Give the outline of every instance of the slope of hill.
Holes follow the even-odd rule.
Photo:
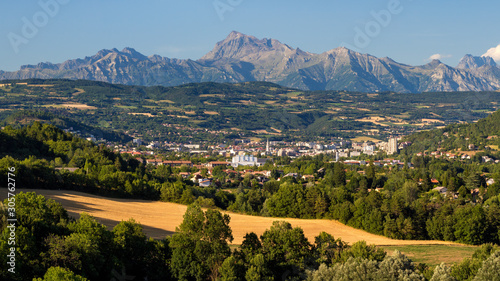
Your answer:
[[[78,217],[80,213],[85,212],[95,217],[102,223],[111,228],[123,220],[133,218],[144,226],[144,230],[147,235],[154,238],[161,239],[168,235],[175,233],[175,228],[182,222],[187,206],[178,204],[143,200],[115,199],[106,198],[94,195],[73,191],[41,190],[23,189],[23,192],[34,192],[61,203],[71,216]],[[314,241],[314,237],[323,231],[331,234],[336,238],[340,238],[344,241],[352,244],[363,239],[369,244],[390,246],[388,245],[457,245],[456,243],[445,241],[401,240],[391,239],[347,226],[335,220],[291,219],[262,217],[228,213],[231,217],[230,225],[233,232],[234,239],[233,244],[241,244],[246,233],[254,232],[259,236],[277,220],[286,220],[294,226],[301,227],[309,241]],[[6,199],[0,196],[1,200]]]
[[[412,145],[406,149],[406,153],[410,155],[417,152],[441,150],[445,151],[456,150],[464,151],[469,150],[490,150],[500,144],[500,139],[497,137],[500,136],[500,111],[497,111],[490,115],[473,123],[467,124],[454,124],[446,126],[445,128],[421,132],[407,136],[404,140],[412,142]]]
[[[71,115],[63,111],[57,111],[56,114],[46,111],[19,111],[8,115],[3,119],[2,123],[5,125],[9,125],[16,128],[29,124],[31,124],[36,121],[51,124],[60,128],[72,128],[72,131],[78,132],[82,136],[93,136],[98,139],[105,139],[110,141],[123,142],[127,142],[132,140],[131,136],[116,132],[108,128],[97,127],[93,125],[88,125],[80,122],[71,117]]]
[[[388,92],[372,94],[356,92],[326,91],[300,91],[267,82],[225,83],[193,83],[172,87],[152,87],[120,85],[94,81],[53,79],[49,80],[30,79],[26,80],[9,80],[0,85],[0,125],[21,124],[31,118],[46,119],[64,129],[73,127],[72,131],[88,132],[98,139],[129,141],[123,134],[149,141],[158,140],[204,142],[214,140],[256,137],[286,139],[293,136],[294,141],[304,137],[312,140],[320,138],[343,137],[352,138],[372,132],[383,138],[396,134],[409,134],[417,130],[428,129],[460,121],[471,122],[487,116],[489,112],[497,110],[500,103],[500,92],[478,92],[405,94]],[[48,111],[53,115],[38,113],[28,118],[23,114],[7,117],[17,110]],[[112,129],[122,134],[109,136]]]
[[[157,55],[145,56],[131,48],[103,50],[92,56],[81,59],[69,60],[59,64],[43,63],[22,66],[19,71],[11,72],[0,71],[0,79],[57,78],[84,79],[131,85],[153,85],[172,86],[195,82],[229,82],[266,81],[277,83],[284,86],[308,90],[344,90],[368,92],[383,91],[392,91],[410,93],[438,91],[487,91],[500,89],[500,70],[491,58],[473,57],[467,54],[457,68],[450,67],[436,60],[422,66],[410,66],[396,62],[389,58],[378,58],[367,54],[363,54],[341,47],[320,54],[316,54],[293,48],[274,39],[261,39],[232,31],[225,40],[217,43],[214,49],[197,61],[166,58]]]

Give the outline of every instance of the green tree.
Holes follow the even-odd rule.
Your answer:
[[[348,244],[339,239],[336,239],[331,235],[325,232],[321,232],[318,236],[315,237],[315,243],[314,250],[316,258],[316,262],[319,264],[323,264],[330,265],[340,258],[341,253],[348,248]]]
[[[456,280],[451,274],[451,269],[443,263],[439,264],[441,265],[436,266],[434,273],[430,281],[456,281]]]
[[[242,276],[245,274],[244,267],[241,263],[240,265],[239,261],[233,256],[228,256],[230,257],[226,258],[219,269],[220,279],[222,281],[234,281],[243,280]]]
[[[290,217],[299,218],[304,213],[305,205],[304,191],[302,185],[287,183],[283,183],[280,187],[278,191],[270,198],[269,207],[269,212],[271,216],[284,217]]]
[[[228,243],[233,240],[232,232],[229,226],[230,217],[227,215],[222,215],[219,211],[213,210],[202,211],[200,207],[196,205],[190,205],[184,216],[184,220],[176,230],[177,233],[172,236],[170,243],[172,250],[171,270],[175,277],[180,280],[204,280],[208,279],[215,280],[220,277],[219,270],[223,262],[230,254],[230,249]]]
[[[385,257],[382,262],[379,263],[378,270],[376,274],[375,280],[399,281],[400,280],[417,280],[422,281],[426,279],[415,272],[415,267],[412,261],[398,251],[395,251],[393,255]]]
[[[482,206],[477,206],[473,207],[460,207],[455,211],[454,216],[456,218],[456,222],[454,235],[458,241],[468,244],[479,245],[485,243],[487,234],[486,231],[487,227],[486,222],[486,218],[484,210]]]
[[[476,281],[496,281],[500,280],[500,251],[496,251],[498,252],[493,253],[490,257],[483,262],[482,266],[473,280]]]
[[[101,270],[104,262],[104,258],[98,245],[92,241],[88,235],[79,233],[73,233],[68,236],[64,237],[52,235],[48,237],[46,241],[48,249],[47,252],[41,254],[42,260],[49,266],[61,266],[88,278],[95,279],[100,276],[99,273]]]
[[[91,266],[96,269],[92,274],[98,274],[97,276],[103,277],[107,274],[106,270],[110,268],[113,262],[114,254],[116,249],[114,248],[113,233],[107,230],[105,226],[101,224],[92,216],[86,213],[81,213],[79,219],[68,224],[68,229],[75,234],[79,234],[84,235],[92,241],[100,251],[99,255],[100,255],[99,259],[93,259],[87,262]],[[85,274],[84,276],[94,279],[91,275]],[[102,249],[107,249],[106,251],[102,251]]]
[[[466,183],[466,187],[469,191],[480,187],[482,179],[479,173],[473,172],[472,171],[468,177],[467,176],[465,183]]]
[[[59,281],[63,280],[68,281],[87,281],[89,280],[79,275],[77,275],[70,270],[65,268],[59,267],[55,266],[57,267],[50,267],[45,274],[43,279],[39,278],[33,279],[35,281]]]
[[[245,275],[245,279],[248,281],[271,281],[276,279],[274,278],[273,277],[272,272],[268,269],[267,262],[265,259],[263,254],[257,254],[249,262],[250,266]]]
[[[380,248],[378,248],[373,245],[367,245],[365,241],[358,241],[351,246],[347,251],[343,251],[341,255],[341,260],[346,261],[350,258],[357,258],[381,261],[385,258],[386,254],[384,250]]]
[[[122,221],[113,228],[113,240],[116,247],[116,256],[121,262],[121,266],[125,268],[128,274],[138,277],[147,275],[146,267],[147,268],[146,258],[148,251],[147,238],[143,231],[142,225],[133,219],[129,219],[128,221]]]
[[[405,202],[406,205],[409,206],[418,198],[418,189],[417,184],[411,181],[408,181],[404,183],[403,188],[403,194]]]
[[[33,278],[33,276],[41,276],[46,272],[47,268],[40,258],[40,254],[46,250],[46,238],[52,235],[65,235],[69,233],[66,227],[69,218],[67,212],[60,204],[51,199],[47,200],[43,196],[35,194],[34,192],[21,192],[15,197],[16,203],[16,215],[17,219],[16,230],[16,244],[23,246],[17,248],[16,261],[16,274],[13,280],[25,280]],[[0,261],[5,265],[7,261],[6,258],[8,246],[9,229],[3,228],[0,240]],[[5,269],[0,272],[0,278],[8,280],[12,278]],[[9,205],[6,198],[3,205]]]
[[[267,262],[268,260],[271,269],[275,275],[275,278],[280,278],[285,271],[292,275],[295,275],[303,271],[311,261],[312,247],[305,236],[302,229],[297,227],[293,228],[290,223],[283,221],[274,221],[270,229],[265,231],[261,237],[262,245],[262,251]]]
[[[334,186],[338,187],[347,185],[346,184],[346,175],[344,166],[340,163],[335,163],[333,173],[333,182]]]
[[[378,280],[374,278],[376,278],[377,268],[378,262],[373,260],[366,260],[360,259],[350,258],[344,263],[340,263],[336,264],[330,268],[323,265],[315,272],[311,275],[313,281],[328,281],[332,280],[345,281],[351,281]]]

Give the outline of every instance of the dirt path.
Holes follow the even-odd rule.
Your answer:
[[[71,216],[78,217],[80,213],[85,212],[95,217],[102,223],[111,228],[121,221],[133,218],[142,224],[147,235],[154,238],[162,238],[175,232],[175,228],[182,222],[187,206],[171,203],[129,199],[121,199],[107,198],[74,191],[24,189],[19,191],[27,192],[32,191],[61,203]],[[241,244],[245,234],[251,232],[261,235],[265,230],[270,228],[273,221],[280,220],[286,220],[294,226],[301,227],[309,241],[313,242],[315,237],[322,231],[332,234],[335,238],[339,238],[350,244],[360,240],[365,240],[368,244],[383,245],[422,245],[455,244],[450,242],[436,241],[394,240],[381,236],[368,233],[364,231],[347,226],[337,221],[327,220],[289,219],[251,216],[226,212],[231,216],[230,225],[232,229],[234,238],[233,244]],[[4,197],[5,193],[1,192],[0,197]]]

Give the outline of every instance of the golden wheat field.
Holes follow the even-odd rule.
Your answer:
[[[121,199],[109,198],[73,191],[24,189],[23,192],[34,192],[61,203],[71,216],[78,218],[79,214],[83,212],[89,213],[106,226],[111,229],[120,221],[132,218],[141,223],[146,234],[153,238],[163,238],[174,233],[177,226],[182,222],[187,206],[173,203],[131,199]],[[246,233],[253,232],[260,235],[271,226],[273,221],[280,220],[286,220],[294,226],[301,227],[309,241],[313,242],[315,236],[324,231],[351,244],[357,241],[364,240],[369,244],[384,246],[413,245],[452,245],[456,243],[437,241],[396,240],[373,234],[347,226],[337,221],[327,220],[298,219],[261,217],[225,212],[231,216],[230,226],[234,237],[233,244],[241,244]],[[6,197],[3,192],[0,197]]]

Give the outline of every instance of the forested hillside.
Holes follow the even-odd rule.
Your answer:
[[[107,195],[160,200],[185,204],[196,202],[205,207],[226,209],[232,211],[265,216],[303,218],[327,218],[339,220],[348,225],[392,238],[405,239],[432,239],[454,241],[477,245],[489,242],[498,243],[500,238],[500,200],[499,167],[493,164],[477,165],[473,162],[451,161],[426,157],[412,157],[414,168],[391,166],[348,166],[341,163],[332,163],[330,156],[303,157],[292,161],[288,158],[278,158],[279,170],[270,162],[260,168],[270,170],[270,180],[260,184],[255,175],[228,172],[219,167],[210,170],[215,184],[209,187],[200,187],[180,176],[180,171],[197,171],[187,167],[180,168],[146,165],[129,156],[116,154],[103,146],[98,146],[70,135],[51,125],[36,123],[18,130],[7,127],[0,133],[1,142],[0,153],[12,155],[0,159],[0,173],[6,176],[9,167],[16,167],[19,186],[53,189],[70,189]],[[285,173],[312,174],[316,180],[312,182],[294,177],[281,177]],[[448,189],[448,193],[443,195],[431,189],[436,186],[432,179]],[[71,172],[65,167],[77,167],[77,171]],[[486,179],[494,179],[495,183],[487,185]],[[208,170],[201,169],[201,173],[208,174]]]
[[[468,145],[473,145],[475,150],[481,150],[490,153],[496,153],[500,140],[500,111],[497,111],[485,118],[481,119],[474,123],[466,124],[457,124],[449,125],[441,129],[426,131],[407,136],[404,140],[412,142],[412,145],[406,149],[405,154],[410,155],[418,152],[442,150],[443,151],[464,151],[471,150]]]
[[[17,234],[16,273],[0,270],[0,279],[5,280],[80,280],[111,280],[119,278],[158,280],[364,280],[470,280],[496,280],[500,271],[500,252],[498,247],[488,244],[478,249],[471,259],[448,266],[443,264],[431,269],[424,264],[415,264],[407,257],[396,251],[389,255],[382,250],[361,241],[350,245],[324,232],[315,237],[315,241],[308,241],[301,229],[282,221],[277,221],[259,237],[253,233],[248,233],[240,246],[231,250],[228,244],[233,238],[232,231],[228,224],[231,218],[215,210],[204,211],[197,205],[188,206],[182,223],[173,236],[160,240],[149,239],[144,235],[141,225],[133,220],[122,221],[110,231],[88,214],[83,214],[76,220],[70,218],[60,204],[33,193],[18,193],[17,198]],[[0,241],[0,260],[5,266],[9,249],[7,245],[9,231],[6,227],[6,221],[2,220],[1,226],[3,230]],[[3,207],[0,211],[5,218],[6,211]]]
[[[484,246],[473,259],[454,265],[451,269],[441,266],[433,271],[423,265],[416,267],[404,256],[387,257],[377,249],[360,243],[348,247],[324,233],[313,242],[305,239],[301,230],[284,223],[277,223],[261,237],[249,235],[241,247],[231,252],[226,243],[231,240],[231,232],[227,227],[228,217],[220,215],[215,209],[229,210],[248,214],[279,217],[336,219],[348,225],[396,239],[431,239],[453,241],[475,245],[500,242],[500,171],[497,164],[478,162],[478,158],[465,161],[414,156],[406,160],[414,165],[377,165],[373,160],[367,166],[352,166],[341,163],[333,163],[331,154],[300,158],[276,157],[274,166],[271,162],[257,169],[270,171],[270,180],[259,184],[257,176],[215,167],[210,172],[215,184],[209,187],[200,187],[180,176],[181,172],[198,172],[208,176],[208,169],[147,165],[127,154],[120,155],[102,145],[98,146],[51,125],[35,122],[31,125],[16,129],[8,126],[0,131],[0,173],[4,179],[14,166],[16,173],[16,186],[52,189],[70,189],[110,196],[152,199],[200,206],[210,209],[205,213],[191,206],[186,216],[187,222],[179,227],[178,233],[164,241],[148,240],[137,223],[130,221],[120,223],[111,233],[86,215],[74,222],[58,204],[30,194],[16,197],[19,217],[18,242],[30,248],[19,249],[19,280],[46,275],[48,281],[51,275],[66,276],[80,275],[91,280],[109,280],[109,276],[123,268],[132,276],[147,276],[151,280],[175,279],[180,280],[228,278],[232,280],[279,280],[284,272],[301,279],[319,280],[335,278],[342,280],[342,274],[353,274],[359,266],[368,268],[360,278],[377,278],[389,270],[396,270],[396,279],[408,277],[412,280],[429,279],[435,274],[466,280],[477,274],[481,280],[496,270],[498,259],[491,246]],[[470,127],[485,131],[497,118],[497,114]],[[214,156],[199,158],[185,155],[186,159],[199,163],[218,159]],[[286,172],[312,175],[314,180],[283,176]],[[3,228],[2,251],[6,249],[8,229]],[[449,190],[442,194],[432,188],[439,184]],[[209,222],[215,232],[207,230],[202,222]]]
[[[409,134],[416,131],[433,128],[462,121],[472,122],[486,116],[497,109],[500,102],[500,92],[475,92],[404,94],[390,92],[366,93],[339,91],[300,91],[265,82],[252,82],[235,84],[223,83],[207,83],[189,84],[173,87],[151,87],[116,85],[99,82],[79,80],[30,80],[5,81],[0,86],[0,114],[1,124],[15,126],[39,119],[64,128],[71,128],[111,141],[123,141],[138,137],[147,141],[162,140],[181,142],[221,142],[234,139],[255,137],[282,140],[328,140],[334,137],[351,138],[368,135],[382,139],[394,135]]]

